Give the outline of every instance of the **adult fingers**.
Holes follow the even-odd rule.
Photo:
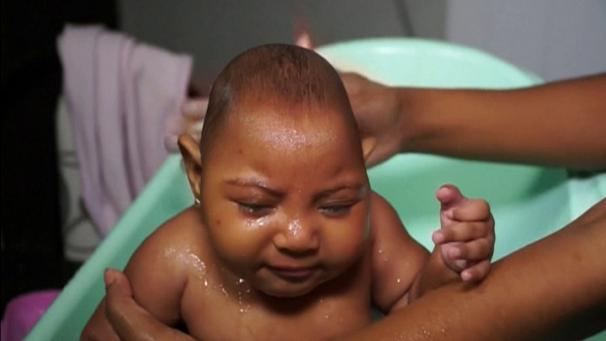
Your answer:
[[[208,98],[204,98],[195,98],[186,100],[183,104],[181,108],[182,113],[186,118],[191,119],[201,119],[205,116],[208,105]]]

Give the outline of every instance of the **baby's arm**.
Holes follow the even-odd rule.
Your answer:
[[[162,323],[174,326],[179,320],[179,305],[186,278],[186,269],[179,263],[174,251],[182,249],[182,236],[181,229],[171,221],[162,226],[155,232],[139,247],[131,258],[125,270],[126,275],[131,283],[134,297],[138,303]],[[120,340],[106,318],[104,298],[81,334],[81,340]]]
[[[394,209],[382,198],[375,194],[372,201],[371,212],[371,220],[373,235],[373,299],[375,304],[386,313],[405,305],[425,292],[457,279],[459,272],[464,280],[480,280],[485,276],[489,269],[494,241],[493,222],[489,209],[483,201],[465,199],[454,186],[443,186],[436,195],[442,204],[441,214],[442,230],[434,235],[434,240],[440,241],[430,256],[424,248],[411,238],[403,227]],[[451,252],[456,256],[451,258]],[[481,248],[476,244],[482,244]],[[482,239],[486,239],[478,243]]]
[[[374,192],[371,197],[371,229],[373,245],[372,250],[372,289],[373,303],[386,314],[397,307],[405,305],[409,299],[410,293],[414,291],[415,280],[428,261],[430,256],[427,250],[413,239],[404,228],[394,208],[383,198]]]

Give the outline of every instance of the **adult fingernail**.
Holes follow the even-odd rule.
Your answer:
[[[111,286],[114,282],[116,277],[115,278],[114,270],[110,268],[107,268],[104,273],[104,278],[105,286],[107,287]]]

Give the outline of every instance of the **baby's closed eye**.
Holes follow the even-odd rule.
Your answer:
[[[271,214],[275,210],[275,206],[274,204],[255,201],[247,200],[233,200],[237,205],[239,210],[246,215],[255,217],[259,217]]]
[[[328,216],[335,216],[335,217],[343,215],[349,212],[351,208],[352,204],[335,204],[331,205],[326,205],[319,208],[319,210],[323,213]]]

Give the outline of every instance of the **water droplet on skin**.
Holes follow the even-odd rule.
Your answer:
[[[324,316],[325,319],[329,319],[329,315],[327,314],[325,315]]]
[[[267,224],[267,217],[260,217],[260,218],[253,220],[247,220],[246,224],[249,229],[257,229],[265,227]]]
[[[400,277],[399,279],[398,277],[396,280],[397,283],[400,283],[401,281]]]
[[[383,254],[384,251],[381,249],[379,249],[378,252],[379,254]]]
[[[191,249],[187,248],[182,250],[178,250],[173,248],[169,248],[164,251],[164,256],[174,258],[180,263],[189,266],[193,267],[196,271],[196,276],[200,279],[206,279],[206,275],[207,273],[206,269],[206,265]]]
[[[246,281],[242,278],[239,278],[238,280],[238,284],[242,284]]]
[[[250,305],[248,304],[247,303],[245,307],[243,303],[244,302],[243,297],[243,293],[240,291],[238,291],[237,295],[238,303],[240,307],[239,311],[242,313],[249,311]],[[247,290],[248,293],[251,290]]]
[[[191,252],[189,252],[189,257],[191,261],[191,263],[199,272],[204,273],[206,272],[206,266],[204,263],[198,256]]]
[[[300,221],[298,219],[294,219],[290,224],[289,223],[288,230],[292,236],[296,236],[300,233],[302,229]]]

